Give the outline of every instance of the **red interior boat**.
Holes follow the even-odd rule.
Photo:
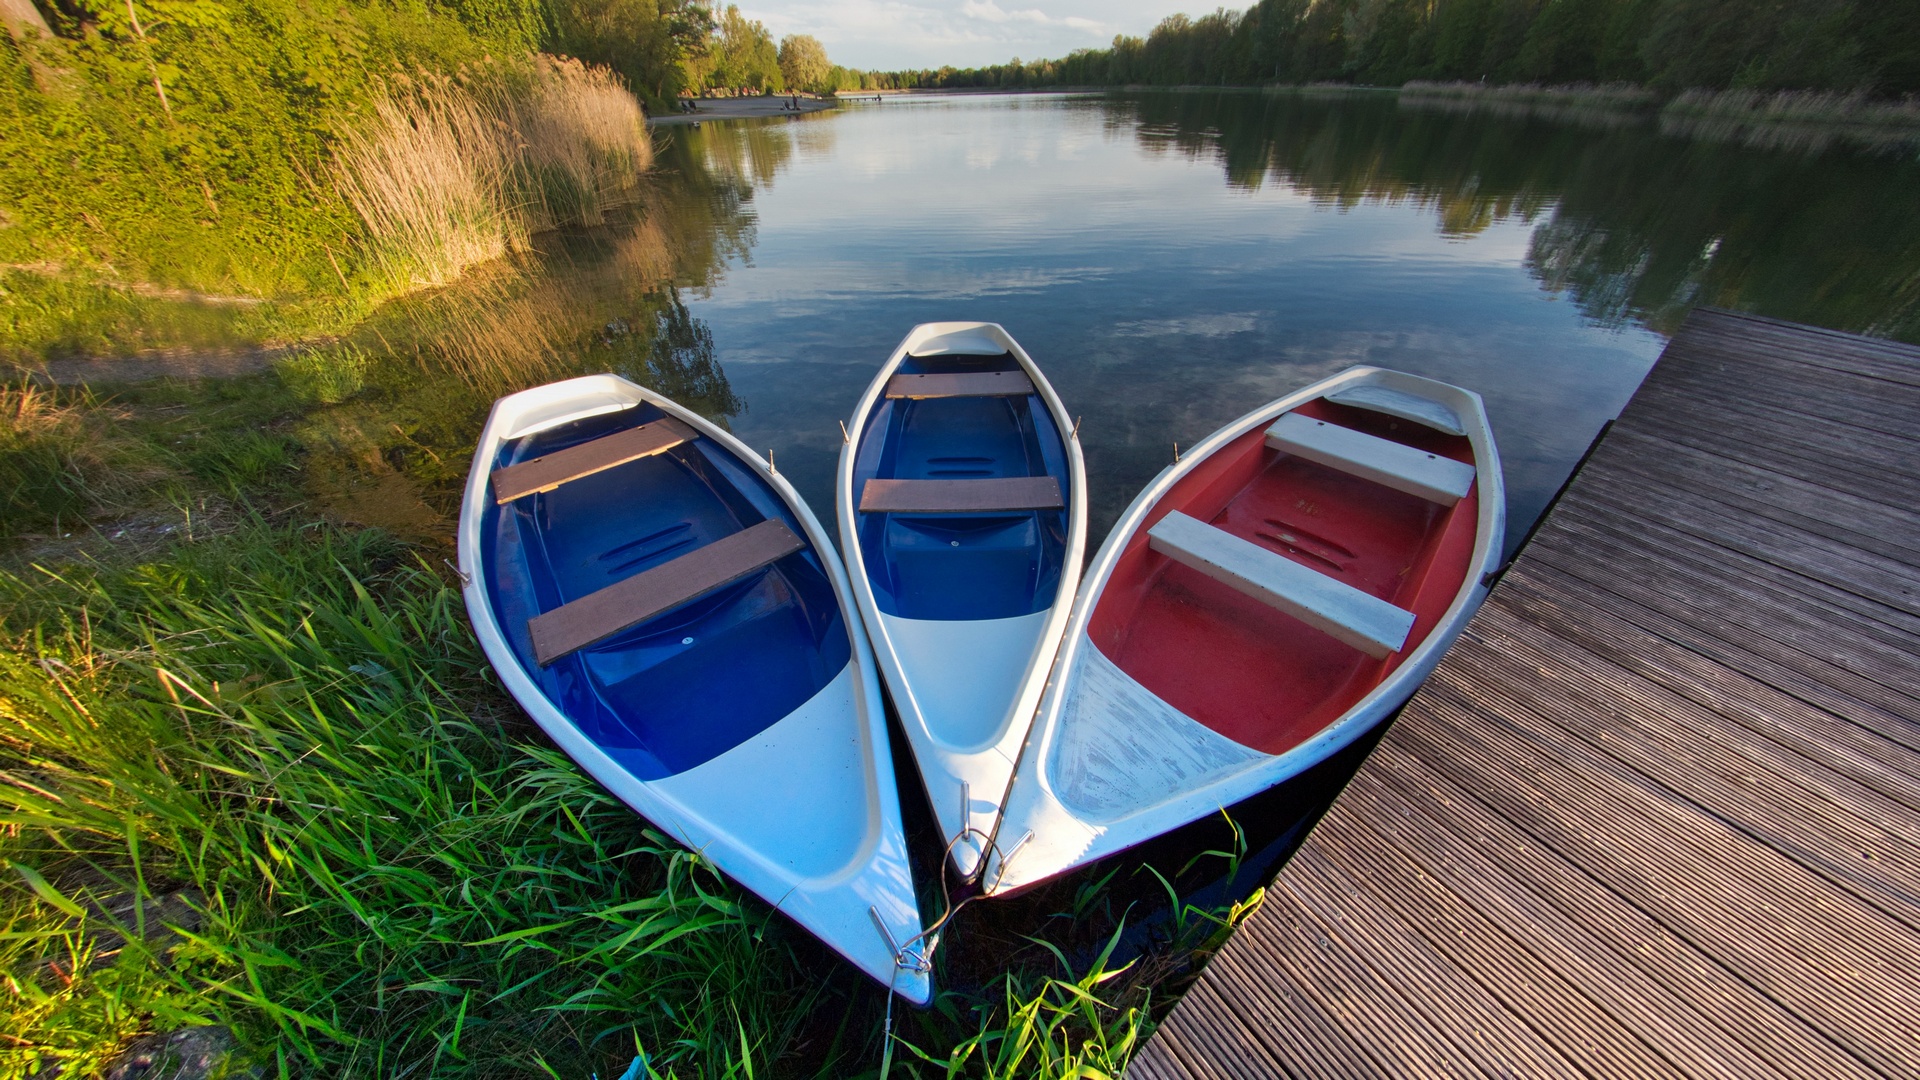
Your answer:
[[[997,834],[999,864],[986,878],[1001,892],[1024,887],[1194,820],[1282,781],[1340,749],[1405,701],[1478,606],[1501,552],[1505,508],[1497,453],[1479,396],[1458,387],[1376,368],[1355,368],[1261,408],[1209,437],[1149,485],[1117,523],[1081,588],[1053,681],[1024,750]]]

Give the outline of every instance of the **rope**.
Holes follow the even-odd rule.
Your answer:
[[[899,972],[906,970],[928,975],[934,969],[933,957],[940,943],[940,933],[966,905],[992,892],[1003,881],[1009,856],[998,848],[997,836],[969,826],[954,836],[947,844],[941,858],[941,894],[945,907],[941,915],[918,934],[897,946],[875,907],[869,910],[887,945],[894,950],[894,969],[890,976],[883,1030],[884,1047],[879,1080],[886,1080],[893,1055],[892,1017]],[[954,848],[969,837],[977,837],[983,844],[981,871],[984,872],[988,856],[997,857],[999,865],[993,885],[954,904],[948,881],[948,870]],[[1025,837],[1013,848],[1016,853],[1025,841]]]

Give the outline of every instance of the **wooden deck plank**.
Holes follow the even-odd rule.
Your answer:
[[[1880,648],[1841,655],[1808,639],[1808,627],[1779,618],[1758,628],[1745,622],[1757,610],[1764,615],[1765,598],[1754,594],[1715,595],[1703,574],[1689,579],[1696,586],[1683,594],[1659,588],[1656,583],[1634,575],[1631,561],[1616,570],[1603,563],[1612,548],[1604,544],[1568,544],[1564,550],[1542,551],[1524,568],[1528,574],[1554,572],[1586,582],[1589,600],[1643,627],[1713,655],[1732,648],[1765,662],[1746,660],[1742,671],[1763,676],[1772,685],[1844,715],[1906,745],[1920,745],[1914,693],[1894,680],[1871,679],[1853,669],[1873,663]],[[1887,724],[1849,704],[1862,703],[1892,719]],[[1799,673],[1804,679],[1782,678],[1771,665]],[[1721,643],[1721,649],[1707,642],[1709,638]],[[1845,634],[1836,624],[1835,637]]]
[[[1854,658],[1856,649],[1905,654],[1920,650],[1920,618],[1857,594],[1773,565],[1595,500],[1563,507],[1541,531],[1566,534],[1561,541],[1536,553],[1540,561],[1560,559],[1576,551],[1589,556],[1604,552],[1604,562],[1592,569],[1607,579],[1624,577],[1641,569],[1685,573],[1690,584],[1687,599],[1701,599],[1745,626],[1817,656]]]
[[[1540,650],[1517,625],[1503,625],[1497,611],[1477,629],[1485,648],[1443,674],[1455,690],[1470,692],[1478,703],[1511,715],[1532,714],[1577,740],[1584,767],[1610,776],[1614,781],[1680,797],[1730,822],[1760,842],[1918,930],[1920,924],[1920,822],[1911,810],[1764,740],[1739,738],[1740,727],[1562,640],[1556,649]],[[1610,703],[1603,713],[1591,708],[1594,699]]]
[[[1396,747],[1383,747],[1378,767],[1368,767],[1342,798],[1352,818],[1401,848],[1423,855],[1422,870],[1492,912],[1509,912],[1506,924],[1525,941],[1540,936],[1565,939],[1565,947],[1593,951],[1592,963],[1622,962],[1785,1072],[1810,1078],[1874,1075],[1771,998],[1730,973],[1723,965],[1567,860],[1540,845],[1463,790]],[[1616,974],[1622,992],[1645,991],[1652,1001],[1660,992],[1643,986],[1630,974]]]
[[[1591,461],[1600,467],[1614,469],[1648,483],[1657,483],[1717,499],[1746,512],[1880,555],[1910,562],[1920,559],[1920,513],[1911,507],[1897,507],[1822,487],[1754,463],[1739,461],[1627,428],[1609,438]]]
[[[1574,646],[1596,653],[1625,670],[1710,709],[1744,727],[1747,734],[1734,737],[1766,739],[1804,756],[1912,810],[1920,812],[1920,755],[1750,677],[1597,607],[1570,587],[1554,588],[1531,566],[1524,577],[1510,577],[1502,583],[1502,604],[1519,617]]]
[[[1267,902],[1219,953],[1141,1055],[1142,1076],[1550,1075],[1847,1078],[1920,1076],[1920,702],[1920,433],[1920,349],[1730,313],[1701,311],[1689,320],[1471,625],[1271,887]]]

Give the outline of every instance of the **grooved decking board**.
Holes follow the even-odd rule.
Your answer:
[[[1145,1080],[1245,1076],[1920,1077],[1920,690],[1920,422],[1920,348],[1723,312],[1701,310],[1690,318],[1478,615],[1269,889],[1265,904],[1229,941],[1139,1054],[1129,1075]]]

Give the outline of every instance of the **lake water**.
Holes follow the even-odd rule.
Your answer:
[[[766,449],[826,519],[840,428],[875,369],[914,323],[973,318],[1003,323],[1044,368],[1071,412],[1082,416],[1096,546],[1121,509],[1173,454],[1251,407],[1355,363],[1392,367],[1460,384],[1485,396],[1511,492],[1509,542],[1516,545],[1605,421],[1618,413],[1690,306],[1703,301],[1836,326],[1911,337],[1920,329],[1920,172],[1913,160],[1834,149],[1816,155],[1665,136],[1649,124],[1571,124],[1417,111],[1380,97],[1164,92],[1146,95],[966,95],[896,98],[811,117],[674,129],[664,169],[725,192],[746,224],[739,253],[690,278],[682,300],[711,333],[713,354],[739,408],[730,423],[749,444]]]

